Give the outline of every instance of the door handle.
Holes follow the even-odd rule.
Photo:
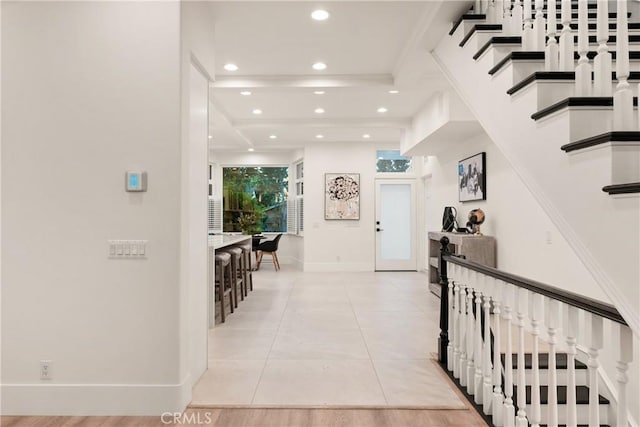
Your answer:
[[[384,230],[380,228],[376,228],[376,230],[377,232],[384,231]]]

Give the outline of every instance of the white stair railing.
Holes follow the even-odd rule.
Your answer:
[[[597,0],[597,21],[596,38],[598,45],[597,50],[597,54],[594,60],[594,94],[597,96],[611,96],[612,92],[612,57],[608,49],[607,43],[609,38],[608,16],[608,0]]]
[[[504,283],[503,288],[503,317],[505,321],[505,325],[506,329],[505,334],[506,339],[504,372],[505,378],[505,384],[504,391],[505,397],[503,405],[503,423],[505,427],[513,427],[515,422],[515,408],[513,402],[513,378],[512,339],[512,319],[513,297],[513,286]]]
[[[494,353],[493,382],[494,386],[493,393],[493,416],[492,420],[494,425],[498,427],[504,426],[503,420],[504,406],[503,408],[504,397],[502,391],[502,384],[501,371],[502,365],[500,361],[501,337],[501,297],[503,293],[503,284],[499,280],[491,279],[493,283],[493,292],[494,332]]]
[[[562,28],[559,40],[559,71],[572,71],[575,69],[574,62],[574,37],[571,31],[570,25],[571,21],[571,15],[572,11],[571,6],[571,0],[562,0],[561,7],[561,20]]]
[[[483,348],[483,335],[481,318],[482,310],[482,301],[483,283],[482,276],[479,274],[474,272],[475,284],[475,298],[476,308],[475,312],[474,345],[474,363],[475,369],[473,395],[474,395],[474,402],[479,405],[483,403]]]
[[[618,81],[614,95],[614,130],[627,131],[634,130],[633,115],[633,95],[628,80],[630,74],[629,53],[629,42],[627,8],[627,0],[617,0],[617,7],[616,32],[616,77]]]
[[[440,282],[447,285],[446,297],[451,300],[443,303],[440,308],[453,311],[441,314],[441,339],[444,335],[449,341],[439,350],[440,362],[459,382],[485,414],[490,415],[494,426],[517,427],[538,426],[542,423],[556,427],[561,423],[570,426],[586,423],[595,427],[606,421],[608,414],[601,414],[599,388],[599,354],[603,346],[603,320],[612,320],[617,337],[617,401],[615,422],[609,419],[609,424],[628,426],[627,385],[627,371],[633,359],[633,335],[619,313],[611,306],[584,297],[455,257],[445,251],[441,258],[444,274]],[[585,312],[586,334],[589,396],[588,409],[579,411],[576,397],[577,383],[575,370],[580,312]],[[560,329],[566,337],[567,350],[566,385],[566,411],[559,411],[557,353]],[[547,398],[545,404],[541,404],[540,357],[539,339],[547,338],[548,349]],[[531,369],[525,370],[526,333],[531,335]],[[512,338],[512,321],[517,327],[517,345]],[[517,369],[514,374],[513,362],[514,348],[517,353]],[[517,387],[517,402],[513,402],[514,388]],[[526,331],[526,319],[531,321],[530,330]],[[493,344],[493,363],[491,363],[491,348]],[[454,358],[452,363],[441,358]]]
[[[562,306],[561,302],[550,298],[545,298],[546,314],[546,321],[548,336],[549,347],[548,360],[548,377],[547,381],[548,387],[548,395],[547,404],[549,409],[547,413],[548,417],[547,424],[550,427],[558,427],[558,405],[557,388],[558,384],[556,366],[556,354],[557,334],[561,320],[561,312]]]
[[[517,320],[518,332],[518,345],[517,368],[517,400],[518,410],[516,418],[516,427],[528,427],[526,407],[526,385],[525,362],[525,320],[528,314],[528,308],[529,292],[523,288],[517,289],[516,302]]]
[[[524,17],[522,0],[515,0],[514,3],[512,13],[512,34],[517,36],[521,36],[523,31],[523,15]]]
[[[557,29],[556,10],[556,0],[549,0],[547,3],[547,36],[548,38],[545,50],[545,71],[557,71],[559,68],[559,59],[558,46],[556,38]]]
[[[566,325],[567,361],[567,412],[566,417],[568,426],[577,426],[577,421],[576,386],[576,379],[575,364],[577,351],[576,346],[579,321],[579,311],[577,308],[567,305],[566,310]]]
[[[537,51],[543,51],[545,46],[545,38],[546,22],[544,17],[543,8],[544,4],[543,0],[535,0],[535,7],[536,11],[535,15],[535,19],[533,23],[533,34],[534,38],[533,45],[533,49]]]
[[[602,348],[603,344],[603,318],[592,314],[589,321],[590,329],[588,338],[589,342],[588,352],[589,358],[587,363],[589,374],[589,426],[596,426],[600,425],[599,390],[598,380],[599,356],[599,352]]]
[[[534,50],[534,41],[532,7],[532,0],[524,0],[523,15],[523,22],[522,45],[524,50],[527,51]]]
[[[588,30],[588,7],[587,0],[578,0],[578,49],[579,57],[575,72],[575,80],[576,86],[575,90],[576,96],[588,96],[592,93],[591,88],[591,66],[587,54],[589,49]]]

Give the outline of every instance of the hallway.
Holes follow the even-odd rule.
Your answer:
[[[274,272],[271,265],[266,264],[255,275],[255,290],[224,323],[211,330],[209,336],[209,368],[195,388],[191,407],[241,406],[266,407],[402,407],[438,409],[464,409],[465,405],[450,387],[447,379],[435,364],[439,311],[439,300],[427,291],[424,274],[417,273],[303,273],[286,266],[279,272]]]

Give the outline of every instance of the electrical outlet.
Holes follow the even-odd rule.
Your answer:
[[[40,379],[43,380],[50,380],[51,378],[51,367],[52,361],[50,360],[41,360],[40,363]]]

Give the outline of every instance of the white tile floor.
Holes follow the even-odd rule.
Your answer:
[[[211,330],[209,337],[209,368],[194,389],[192,406],[293,406],[466,408],[430,357],[437,352],[439,300],[428,292],[426,275],[417,273],[303,273],[286,267],[276,273],[266,265],[254,275],[254,290],[225,323]]]

